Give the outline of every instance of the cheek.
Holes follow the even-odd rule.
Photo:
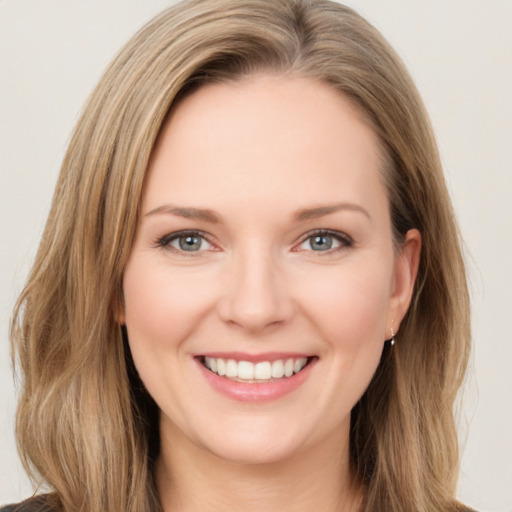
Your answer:
[[[326,363],[324,379],[327,383],[322,400],[333,411],[333,421],[347,414],[362,396],[374,375],[380,361],[384,342],[389,291],[389,274],[366,271],[357,272],[355,268],[324,280],[317,279],[308,304],[308,313],[310,321],[314,323],[324,342],[323,349],[320,355]]]
[[[362,268],[348,266],[342,269],[318,274],[313,284],[302,290],[302,303],[307,314],[323,333],[324,338],[332,345],[346,348],[348,352],[363,349],[366,343],[382,343],[385,332],[386,318],[390,293],[390,275],[385,272],[377,272],[369,266]]]
[[[190,269],[172,270],[169,265],[152,262],[146,265],[141,257],[129,262],[126,268],[123,283],[125,310],[125,320],[133,353],[141,349],[164,350],[180,344],[198,325],[201,317],[208,313],[212,299],[208,285],[209,281],[191,273]]]

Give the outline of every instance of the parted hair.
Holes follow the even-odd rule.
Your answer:
[[[385,346],[375,377],[351,414],[350,459],[354,476],[365,486],[364,510],[368,512],[447,512],[461,509],[454,497],[459,458],[453,408],[465,372],[470,344],[469,300],[459,234],[430,123],[418,93],[399,58],[376,29],[348,7],[326,0],[189,0],[170,7],[142,28],[125,46],[106,71],[84,108],[64,158],[47,223],[29,279],[15,307],[11,334],[14,362],[20,374],[20,397],[16,424],[18,445],[24,466],[36,483],[48,486],[56,509],[71,512],[143,512],[160,509],[153,478],[154,461],[158,454],[158,410],[137,376],[122,327],[117,323],[115,312],[122,302],[122,275],[133,240],[146,170],[155,141],[170,110],[183,96],[208,83],[232,81],[261,72],[309,78],[326,83],[353,102],[378,136],[385,156],[382,171],[388,194],[395,244],[400,244],[409,228],[418,228],[422,237],[422,254],[412,302],[393,347]]]

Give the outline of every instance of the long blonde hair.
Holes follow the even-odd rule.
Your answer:
[[[470,341],[468,292],[458,233],[430,123],[418,94],[399,58],[376,30],[351,9],[327,0],[191,0],[171,7],[145,26],[116,57],[92,94],[77,125],[65,157],[45,231],[28,282],[16,306],[12,327],[13,354],[21,371],[22,387],[17,417],[17,433],[20,453],[27,471],[38,482],[46,483],[53,491],[55,506],[68,512],[140,512],[159,508],[153,481],[153,464],[158,451],[157,408],[139,381],[121,328],[113,313],[122,301],[122,273],[131,247],[146,168],[156,138],[168,112],[179,98],[205,83],[232,80],[263,70],[322,80],[353,101],[365,115],[380,138],[387,157],[384,173],[389,197],[394,235],[398,244],[410,227],[421,230],[423,244],[419,274],[410,310],[403,321],[394,348],[385,347],[377,373],[352,414],[351,461],[354,473],[365,488],[365,511],[426,512],[458,510],[454,495],[458,469],[458,447],[452,407],[465,372]]]

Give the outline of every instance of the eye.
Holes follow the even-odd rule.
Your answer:
[[[157,240],[156,247],[169,248],[179,252],[196,252],[212,250],[213,246],[201,232],[179,232],[169,234]]]
[[[344,234],[339,232],[325,231],[317,231],[308,234],[302,242],[297,248],[297,250],[305,250],[317,252],[321,252],[334,251],[341,248],[352,246],[353,242],[351,238]]]

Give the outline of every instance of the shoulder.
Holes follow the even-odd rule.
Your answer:
[[[57,512],[60,508],[57,506],[55,498],[51,495],[38,495],[40,496],[35,496],[22,502],[5,506],[0,508],[0,512]]]

